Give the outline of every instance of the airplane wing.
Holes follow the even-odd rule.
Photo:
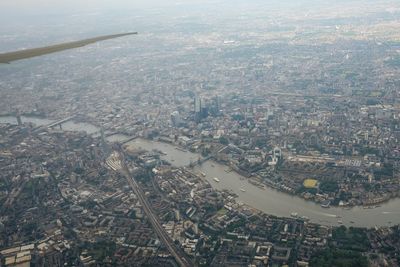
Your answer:
[[[87,39],[59,44],[43,47],[23,50],[11,52],[1,53],[0,56],[0,63],[8,64],[14,61],[35,57],[58,52],[65,50],[77,48],[85,46],[94,43],[110,39],[131,35],[137,34],[137,32],[131,32],[129,33],[118,34],[101,36]]]

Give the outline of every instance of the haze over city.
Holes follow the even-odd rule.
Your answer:
[[[391,0],[302,1],[220,0],[159,1],[97,0],[80,1],[16,0],[0,2],[0,266],[367,266],[400,266],[400,232],[400,142],[400,2]]]

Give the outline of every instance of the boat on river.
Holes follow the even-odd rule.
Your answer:
[[[309,221],[310,219],[306,216],[301,216],[301,219],[305,221]]]
[[[309,216],[313,222],[317,222],[328,225],[337,225],[338,218],[327,218],[320,206],[311,202],[309,203],[302,201],[296,197],[286,195],[285,193],[277,192],[271,188],[278,188],[277,184],[273,182],[268,182],[268,186],[261,192],[254,191],[252,186],[246,187],[246,194],[240,194],[238,202],[241,196],[246,199],[246,204],[259,209],[268,214],[273,214],[290,217],[293,208],[299,206],[298,213]],[[390,203],[385,203],[381,204],[375,203],[373,207],[380,205],[382,210],[375,210],[364,209],[351,203],[347,204],[348,206],[338,208],[331,207],[331,213],[342,214],[344,225],[349,226],[351,225],[373,227],[374,225],[383,226],[387,226],[389,222],[393,224],[399,222],[398,209],[399,198]],[[207,172],[208,180],[216,187],[229,190],[237,191],[245,178],[233,170],[231,174],[229,174],[223,170],[229,167],[214,163],[212,164],[219,168],[213,169],[210,175],[207,169],[211,165],[205,164],[201,167],[196,167],[196,170],[202,170]],[[181,151],[176,150],[174,145],[151,141],[142,138],[138,138],[130,143],[136,148],[140,147],[149,151],[156,147],[163,147],[164,153],[174,155],[175,161],[173,165],[187,165],[188,158],[188,154],[176,153]],[[74,128],[83,131],[98,133],[101,129],[94,129],[93,126],[86,123],[80,123],[78,126],[72,122]],[[47,125],[55,121],[46,120],[28,117],[22,117],[23,121],[31,122],[37,125]],[[109,139],[107,136],[107,141],[112,142],[116,140],[125,141],[133,136],[116,136]],[[291,205],[266,205],[264,204],[272,201],[281,202],[287,202]],[[222,186],[221,182],[211,181],[213,176],[220,177],[224,181],[229,181]],[[17,124],[15,117],[7,118],[3,119],[3,124],[9,121],[14,124]],[[69,129],[66,124],[63,128],[65,131]],[[189,156],[196,159],[200,156]],[[247,200],[251,197],[251,201]],[[0,117],[0,124],[2,120]],[[380,215],[385,214],[385,216]]]
[[[216,177],[214,177],[213,180],[218,183],[221,181]]]
[[[242,192],[246,192],[246,190],[242,188],[240,188],[241,193]]]
[[[324,201],[321,205],[322,208],[330,208],[330,201]]]
[[[175,147],[176,150],[183,152],[187,152],[188,151],[184,149],[179,147]]]

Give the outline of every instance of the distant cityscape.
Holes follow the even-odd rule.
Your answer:
[[[0,266],[306,266],[400,266],[400,117],[399,4],[391,1],[373,2],[360,8],[356,1],[349,1],[347,9],[342,10],[338,4],[317,6],[305,16],[288,12],[269,11],[262,3],[245,8],[238,18],[225,14],[220,17],[208,16],[167,19],[162,15],[155,19],[159,24],[138,34],[59,53],[0,66]],[[138,16],[138,25],[148,25],[148,16]],[[13,43],[12,35],[4,34],[6,42]],[[147,12],[158,14],[156,9]]]

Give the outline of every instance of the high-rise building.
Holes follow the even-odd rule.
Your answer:
[[[174,210],[175,214],[175,217],[176,221],[180,221],[181,219],[180,211],[177,209]]]
[[[201,120],[202,116],[202,101],[200,97],[196,96],[195,95],[194,102],[194,118],[196,122],[199,122]]]
[[[201,120],[202,119],[208,117],[210,110],[210,103],[206,102],[203,101],[200,97],[196,96],[194,99],[194,119],[196,122],[200,122]]]
[[[22,125],[22,121],[20,112],[17,108],[16,113],[16,117],[18,125],[21,126]]]
[[[21,116],[20,114],[17,114],[16,119],[17,117],[17,122],[19,126],[22,125],[22,121]]]
[[[202,103],[200,102],[202,102],[200,97],[196,96],[194,100],[194,112],[197,113],[201,113],[202,107]]]
[[[282,157],[282,153],[280,148],[279,147],[275,147],[273,151],[273,157],[276,158],[280,158]]]
[[[211,115],[215,116],[219,116],[220,114],[221,109],[220,98],[221,97],[217,96],[212,99],[211,104],[209,107],[209,111]]]
[[[181,114],[177,111],[175,111],[171,113],[171,121],[173,125],[174,126],[176,127],[180,125],[182,122],[180,115]]]

